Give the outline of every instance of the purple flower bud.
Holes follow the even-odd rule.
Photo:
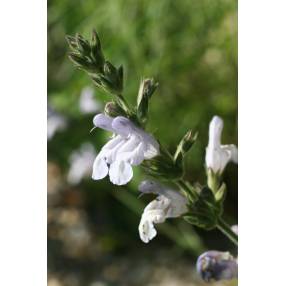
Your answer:
[[[237,278],[238,272],[238,267],[237,260],[228,252],[208,251],[199,256],[196,267],[198,272],[204,281],[209,282],[212,280],[218,281],[221,280],[227,280]]]

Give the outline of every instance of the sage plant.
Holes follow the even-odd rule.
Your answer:
[[[112,137],[103,147],[94,159],[92,179],[99,180],[109,175],[111,183],[118,185],[125,185],[133,178],[132,166],[140,166],[147,174],[155,179],[141,182],[139,190],[142,194],[151,193],[156,194],[157,198],[149,203],[144,209],[139,226],[139,234],[142,241],[147,243],[157,235],[155,224],[162,223],[169,218],[181,217],[191,224],[206,230],[218,229],[237,246],[238,236],[223,218],[223,208],[226,191],[226,185],[221,178],[226,166],[229,162],[237,163],[237,147],[233,145],[221,145],[221,138],[223,127],[223,120],[215,115],[209,125],[209,141],[206,151],[205,163],[206,169],[206,184],[193,184],[184,179],[185,169],[184,162],[188,153],[196,141],[198,134],[189,129],[179,142],[175,153],[168,151],[156,137],[147,130],[149,103],[159,84],[153,79],[143,79],[140,83],[136,106],[131,106],[124,97],[124,84],[123,67],[116,67],[105,58],[98,35],[94,30],[90,41],[78,34],[74,36],[67,36],[67,41],[71,50],[69,57],[74,64],[89,76],[97,88],[103,90],[110,95],[110,100],[104,108],[104,113],[96,115],[93,120],[94,126],[112,133]],[[228,253],[223,253],[216,251],[209,251],[200,256],[197,263],[197,269],[205,281],[233,278],[237,276],[237,261]],[[164,180],[164,185],[159,182]]]

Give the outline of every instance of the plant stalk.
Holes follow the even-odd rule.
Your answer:
[[[238,246],[238,238],[237,234],[236,234],[232,231],[230,226],[221,218],[218,221],[217,228],[226,236],[237,246]]]
[[[198,195],[193,188],[190,188],[186,182],[182,179],[179,179],[176,183],[178,186],[188,194],[192,202],[196,201],[196,200],[198,197]]]

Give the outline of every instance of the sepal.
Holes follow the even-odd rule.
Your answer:
[[[205,229],[210,230],[216,227],[218,220],[222,214],[223,210],[222,205],[216,199],[212,191],[206,186],[202,188],[196,201],[189,205],[189,213],[183,218],[188,222],[192,224]]]
[[[159,178],[162,180],[175,180],[180,179],[183,175],[183,169],[179,167],[181,166],[176,165],[174,161],[169,157],[168,156],[164,156],[164,154],[161,154],[149,160],[143,162],[142,167],[146,173],[154,177]]]
[[[216,202],[222,205],[223,205],[224,199],[225,201],[226,193],[226,185],[227,184],[223,183],[222,184],[218,190],[215,194],[215,198]]]
[[[104,110],[104,113],[109,116],[112,117],[122,116],[126,116],[126,113],[124,111],[117,103],[113,102],[110,102],[106,103]]]
[[[153,80],[155,79],[143,79],[141,82],[137,98],[137,115],[139,122],[143,124],[143,125],[146,124],[148,117],[149,100],[150,100],[153,94],[158,86],[158,83]]]
[[[197,131],[194,135],[193,130],[189,130],[184,136],[181,140],[177,147],[174,157],[174,161],[178,164],[182,165],[184,157],[188,151],[192,148],[193,144],[196,142],[198,135]]]

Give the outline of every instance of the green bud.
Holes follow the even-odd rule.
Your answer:
[[[87,64],[87,63],[86,59],[82,56],[76,53],[71,53],[70,52],[69,57],[73,63],[74,62],[77,66],[81,67],[85,67]]]
[[[117,70],[110,62],[106,61],[104,65],[104,74],[107,79],[111,82],[116,83],[117,81]]]
[[[110,62],[106,61],[104,65],[104,77],[109,83],[109,88],[110,90],[117,94],[120,94],[122,91],[123,83],[122,85],[123,70],[122,66],[117,70]]]
[[[78,47],[77,42],[75,38],[76,37],[74,37],[67,35],[66,38],[66,40],[71,50],[77,50]]]
[[[95,29],[93,29],[92,33],[92,37],[91,44],[92,42],[92,47],[94,47],[94,49],[101,50],[101,45],[100,40],[97,33]]]
[[[155,91],[159,84],[152,79],[143,79],[141,82],[137,98],[137,116],[140,122],[144,124],[146,123],[148,115],[148,111],[149,101],[150,100],[152,95]]]
[[[94,29],[92,35],[91,41],[89,41],[84,38],[79,34],[74,37],[70,36],[66,36],[67,41],[72,51],[69,56],[73,63],[89,74],[96,86],[103,89],[108,92],[117,95],[121,95],[123,88],[123,68],[121,65],[118,69],[113,65],[110,62],[106,61],[102,52],[101,45],[98,35]]]
[[[106,115],[113,117],[119,116],[121,115],[126,116],[126,113],[124,111],[119,105],[114,102],[108,102],[105,106],[105,107],[104,111]]]
[[[89,56],[91,51],[91,48],[89,42],[82,37],[81,35],[77,34],[76,36],[76,40],[78,48],[78,51],[82,54],[86,56]]]
[[[101,83],[101,87],[107,91],[108,92],[115,94],[117,93],[116,86],[115,87],[112,81],[110,81],[110,79],[103,75],[99,75],[99,76]]]
[[[103,73],[103,70],[105,61],[104,56],[101,49],[101,44],[98,35],[95,30],[93,30],[91,44],[91,57],[96,65],[99,71],[99,72]]]
[[[177,164],[181,164],[183,163],[183,159],[185,155],[191,148],[197,139],[198,135],[198,133],[193,134],[192,130],[189,130],[184,136],[180,142],[176,150],[174,157],[174,159]]]

